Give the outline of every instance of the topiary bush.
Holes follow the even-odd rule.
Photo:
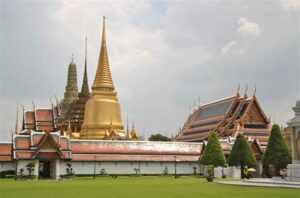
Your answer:
[[[248,167],[255,168],[257,163],[255,157],[255,156],[249,144],[244,135],[239,133],[234,143],[233,147],[229,156],[229,161],[228,159],[229,165],[230,166],[240,166],[241,168],[241,178],[243,178],[245,177],[244,172],[246,166]]]
[[[271,131],[267,147],[263,157],[263,166],[268,169],[264,171],[267,173],[267,176],[271,177],[274,175],[280,176],[280,169],[283,169],[287,167],[287,165],[292,163],[292,160],[291,153],[283,138],[282,133],[278,125],[274,124]],[[275,168],[274,169],[273,171],[271,167]]]

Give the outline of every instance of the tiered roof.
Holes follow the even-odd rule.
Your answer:
[[[41,108],[33,108],[33,111],[27,111],[23,110],[23,117],[22,132],[20,133],[27,133],[31,131],[29,130],[40,131],[52,132],[58,130],[57,121],[57,119],[59,115],[59,107],[57,106],[49,109]]]
[[[238,133],[242,133],[246,136],[258,139],[263,146],[266,146],[270,130],[269,121],[258,102],[255,93],[252,98],[248,98],[247,94],[241,96],[237,91],[237,94],[233,96],[210,103],[204,105],[200,105],[194,112],[190,114],[182,129],[175,139],[177,141],[199,142],[206,139],[211,131],[216,131],[220,137],[235,137]]]
[[[30,135],[18,135],[14,136],[13,145],[13,159],[33,159],[37,158],[42,159],[58,158],[63,159],[71,159],[71,150],[69,140],[69,138],[65,136],[60,136],[59,132],[54,133],[44,132],[31,132]]]

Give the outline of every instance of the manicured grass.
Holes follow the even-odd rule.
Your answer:
[[[208,198],[212,197],[223,198],[229,197],[232,198],[236,197],[247,198],[247,197],[254,198],[278,198],[299,197],[300,193],[300,190],[293,189],[258,187],[248,187],[225,185],[213,183],[208,183],[204,178],[188,177],[182,177],[178,179],[175,179],[171,177],[145,177],[120,177],[116,179],[113,179],[109,177],[92,179],[93,178],[78,178],[70,180],[64,180],[60,181],[50,180],[28,181],[0,180],[0,198],[32,198],[36,197],[49,198],[57,198],[61,197],[66,198],[97,198],[102,197],[109,198],[111,197],[116,198],[120,197],[125,198],[186,198],[184,197],[191,198],[195,197],[199,198],[203,197]]]

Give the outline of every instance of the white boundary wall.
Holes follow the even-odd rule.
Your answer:
[[[11,170],[15,170],[15,162],[13,161],[9,162],[0,162],[0,172],[5,171]]]
[[[94,164],[96,168],[96,174],[100,173],[101,169],[105,169],[106,174],[134,174],[136,173],[134,169],[140,169],[140,174],[163,174],[166,166],[168,170],[168,174],[175,174],[175,162],[76,162],[60,162],[60,174],[66,174],[66,164],[71,163],[75,174],[94,174]],[[196,167],[196,173],[199,174],[199,164],[196,162],[176,162],[176,170],[177,174],[194,174],[194,167]]]

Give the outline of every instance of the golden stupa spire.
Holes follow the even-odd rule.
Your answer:
[[[109,66],[108,56],[107,52],[106,41],[105,22],[105,17],[103,17],[103,24],[102,37],[101,48],[99,57],[97,70],[92,88],[93,92],[98,91],[112,91],[114,90],[114,86],[113,83]]]
[[[114,87],[109,66],[107,51],[105,29],[105,19],[103,16],[103,25],[102,40],[99,58],[97,69],[95,77],[92,88],[92,93],[86,103],[85,107],[84,120],[81,128],[80,135],[80,139],[102,139],[106,138],[107,130],[109,133],[112,131],[117,134],[124,133],[124,127],[122,123],[120,105],[118,101],[117,94],[118,93],[114,91]]]

